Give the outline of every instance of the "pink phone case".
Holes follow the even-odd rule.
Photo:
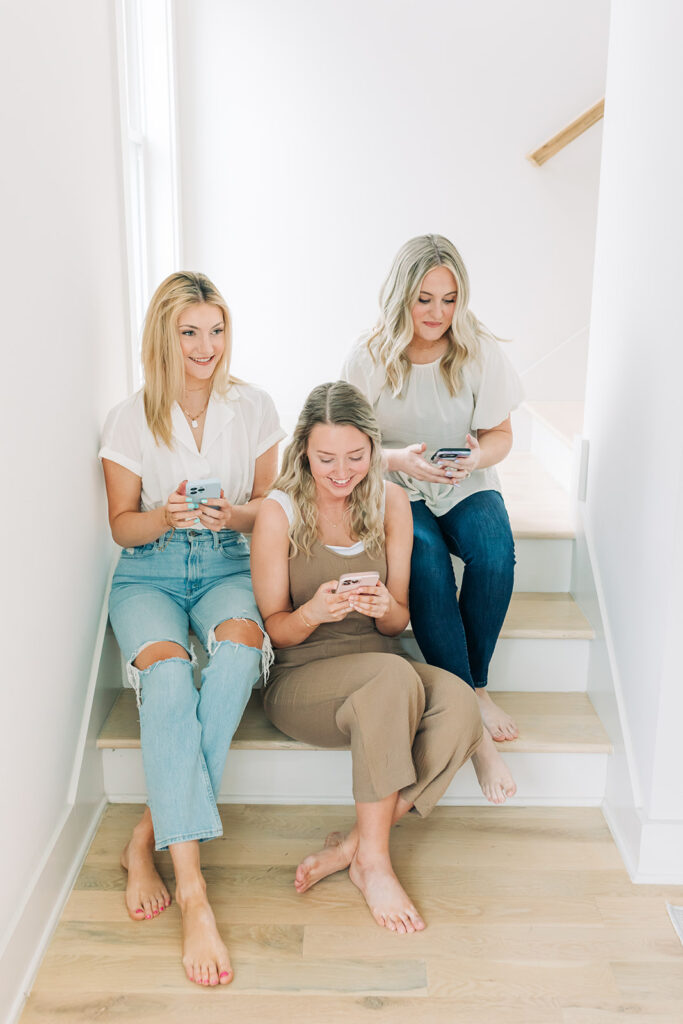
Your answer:
[[[379,580],[379,573],[372,571],[362,572],[344,574],[340,577],[336,593],[347,593],[358,589],[365,586],[375,586]]]

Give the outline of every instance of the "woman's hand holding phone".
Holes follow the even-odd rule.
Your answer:
[[[480,446],[476,438],[469,434],[467,436],[467,443],[470,449],[470,454],[467,456],[461,456],[456,459],[451,461],[439,460],[438,465],[447,467],[450,478],[448,481],[459,486],[462,481],[471,475],[478,467],[481,457]]]
[[[165,522],[169,529],[191,528],[197,518],[196,505],[188,500],[185,491],[187,480],[183,480],[168,498],[164,510]]]
[[[330,622],[339,621],[346,617],[351,609],[349,601],[350,595],[336,593],[338,580],[332,580],[321,584],[311,599],[301,606],[302,614],[305,622],[310,625],[317,626],[324,622]]]
[[[452,483],[444,469],[426,460],[423,456],[427,446],[423,442],[410,445],[402,449],[390,450],[388,457],[391,470],[402,472],[415,479],[436,483]]]
[[[219,498],[202,499],[198,504],[197,513],[201,525],[215,532],[220,530],[232,528],[233,507],[224,497],[224,491],[221,489]]]
[[[391,596],[387,587],[379,580],[376,585],[361,587],[349,593],[349,602],[352,609],[362,614],[375,619],[380,619],[389,611],[391,604]]]

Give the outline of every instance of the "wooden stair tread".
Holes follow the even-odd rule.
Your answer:
[[[500,635],[503,639],[520,638],[593,639],[594,632],[590,624],[570,594],[564,593],[549,593],[517,592],[512,595],[511,602]]]
[[[575,528],[570,500],[566,490],[545,470],[536,456],[529,452],[513,451],[497,468],[514,536],[518,539],[571,539],[575,537]]]
[[[564,593],[514,592],[508,610],[500,635],[500,639],[593,639],[594,631],[585,616],[570,594]],[[413,636],[410,627],[405,631],[406,635]]]
[[[502,750],[512,752],[541,753],[606,753],[611,749],[609,740],[586,694],[580,693],[508,693],[495,694],[495,701],[516,720],[520,729],[520,739],[500,745]],[[268,721],[262,710],[260,692],[253,693],[232,744],[233,749],[254,749],[305,750],[320,749],[287,737]],[[133,690],[126,688],[118,696],[97,741],[97,746],[102,749],[130,749],[140,747],[138,714]]]

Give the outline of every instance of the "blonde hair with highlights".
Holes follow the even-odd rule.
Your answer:
[[[315,424],[352,425],[369,438],[371,446],[370,466],[367,474],[353,489],[348,499],[349,525],[352,536],[362,541],[369,556],[375,559],[380,557],[384,549],[384,524],[383,519],[384,487],[380,431],[371,406],[355,387],[343,380],[319,385],[311,392],[306,400],[293,434],[293,439],[284,451],[281,471],[272,488],[287,492],[293,502],[294,516],[289,532],[290,544],[290,558],[301,552],[310,558],[319,530],[315,480],[311,473],[307,451],[310,436]]]
[[[467,361],[479,358],[479,339],[482,334],[494,337],[468,308],[470,293],[469,278],[463,260],[455,246],[445,236],[431,234],[416,237],[405,243],[399,251],[380,293],[380,317],[366,342],[374,361],[385,368],[387,381],[394,396],[398,396],[403,392],[411,370],[411,363],[405,351],[412,340],[414,332],[412,310],[418,299],[424,276],[434,268],[442,266],[450,270],[456,281],[457,292],[453,320],[445,335],[448,347],[440,363],[440,369],[448,390],[453,397],[459,390],[462,382],[462,369]]]
[[[187,307],[197,304],[210,304],[220,308],[224,321],[225,349],[211,377],[211,390],[223,395],[236,380],[229,373],[231,349],[231,321],[228,307],[219,291],[205,275],[193,272],[177,272],[166,278],[157,288],[150,302],[144,324],[142,342],[142,361],[144,373],[144,406],[147,423],[158,445],[171,446],[172,436],[171,410],[175,401],[182,401],[185,379],[182,350],[179,342],[178,327],[179,317]]]

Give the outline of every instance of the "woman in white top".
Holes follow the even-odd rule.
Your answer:
[[[226,984],[233,978],[227,951],[219,935],[200,868],[199,843],[223,834],[216,802],[229,745],[254,685],[273,657],[252,592],[245,532],[251,531],[259,505],[277,473],[277,444],[283,435],[272,401],[262,390],[230,377],[230,314],[223,298],[205,275],[176,272],[160,285],[150,303],[143,334],[144,387],[111,411],[104,427],[101,451],[113,538],[123,549],[111,586],[110,616],[140,707],[141,742],[149,804],[123,853],[121,862],[128,873],[126,904],[132,920],[151,920],[171,904],[169,893],[154,865],[153,850],[169,849],[176,877],[176,895],[183,917],[183,963],[189,979],[204,985]],[[194,654],[188,636],[190,624],[210,655],[198,691],[193,680]],[[219,479],[221,496],[194,501],[185,494],[187,481]]]
[[[510,413],[522,399],[521,383],[494,338],[469,309],[469,280],[463,261],[453,244],[441,235],[425,235],[409,240],[398,253],[380,297],[381,314],[376,328],[356,345],[341,374],[361,390],[372,404],[381,430],[389,478],[400,484],[410,495],[414,534],[409,603],[413,632],[427,662],[448,670],[474,687],[487,733],[473,760],[484,794],[496,804],[515,793],[515,783],[492,741],[514,739],[518,734],[515,723],[489,698],[486,688],[489,663],[509,604],[513,586],[514,544],[494,465],[507,456],[512,444]],[[450,556],[457,555],[466,563],[459,600]],[[469,449],[469,454],[452,460],[433,456],[442,448]]]

